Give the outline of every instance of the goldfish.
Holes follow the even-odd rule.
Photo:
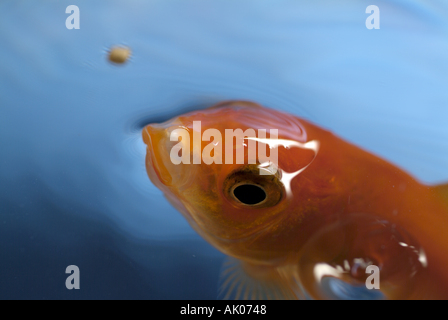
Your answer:
[[[400,168],[340,138],[334,134],[304,119],[248,101],[226,101],[206,109],[190,112],[162,123],[146,125],[141,134],[146,147],[146,171],[152,183],[162,191],[168,200],[186,219],[195,231],[229,258],[224,264],[221,275],[221,297],[235,299],[327,299],[360,298],[367,293],[369,298],[388,299],[448,299],[448,185],[426,186]],[[255,142],[257,152],[251,150]]]

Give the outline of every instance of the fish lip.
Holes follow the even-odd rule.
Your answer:
[[[148,124],[144,129],[142,133],[143,139],[145,144],[147,145],[146,160],[147,173],[149,177],[153,184],[159,188],[165,186],[171,186],[170,179],[167,179],[162,176],[161,168],[158,160],[155,154],[156,154],[154,146],[153,136],[154,132],[152,134],[150,130],[157,130],[159,126],[158,124]],[[147,165],[149,160],[150,166],[151,164],[149,171]]]

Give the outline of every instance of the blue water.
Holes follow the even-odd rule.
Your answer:
[[[448,4],[445,0],[331,1],[256,0],[88,1],[37,1],[5,0],[0,3],[0,299],[21,298],[48,299],[108,298],[175,299],[213,299],[217,297],[218,275],[224,256],[194,233],[183,218],[150,182],[144,168],[145,147],[139,132],[146,123],[163,121],[187,111],[206,107],[222,100],[235,99],[251,100],[308,119],[348,140],[397,164],[425,183],[440,183],[448,180]],[[114,45],[128,45],[132,50],[132,59],[124,65],[112,65],[107,60],[107,49]],[[380,8],[380,30],[367,30],[365,8],[372,3]],[[66,290],[67,265],[78,265],[81,275],[80,290]],[[65,28],[66,7],[74,4],[80,8],[80,30]]]

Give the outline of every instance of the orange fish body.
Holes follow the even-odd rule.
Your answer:
[[[389,299],[448,299],[448,231],[448,202],[444,202],[445,187],[436,188],[423,185],[402,170],[375,156],[302,119],[249,102],[235,101],[222,103],[209,109],[192,112],[161,124],[148,125],[143,131],[143,138],[147,146],[146,168],[151,180],[186,218],[197,232],[222,252],[236,259],[223,273],[224,296],[237,298],[333,298],[323,289],[326,277],[337,278],[356,286],[364,285],[369,274],[365,270],[370,264],[378,267],[382,294]],[[276,128],[279,134],[275,139],[255,137],[227,138],[226,130],[264,130],[272,135]],[[250,139],[257,142],[257,151],[264,150],[267,154],[276,148],[278,158],[268,166],[250,152]],[[246,199],[252,192],[261,194],[260,200]],[[244,152],[244,162],[237,156],[239,148]],[[182,160],[179,164],[173,163],[173,155]],[[193,124],[200,120],[200,130]]]

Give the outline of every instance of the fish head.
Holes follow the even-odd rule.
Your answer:
[[[307,141],[307,133],[298,119],[251,102],[241,101],[229,101],[207,109],[188,113],[160,124],[150,124],[143,129],[143,139],[147,146],[146,167],[150,179],[165,195],[170,202],[183,214],[193,228],[203,237],[226,254],[240,258],[266,261],[266,256],[275,258],[274,248],[269,252],[272,231],[281,232],[279,226],[291,207],[290,184],[286,183],[293,173],[302,170],[313,161],[316,152],[309,148],[291,148],[288,141],[304,146]],[[234,133],[240,129],[243,134],[239,136],[226,135],[228,130]],[[266,133],[266,139],[260,138],[260,129]],[[260,156],[260,150],[265,152],[270,158]],[[252,147],[256,145],[256,152]]]

